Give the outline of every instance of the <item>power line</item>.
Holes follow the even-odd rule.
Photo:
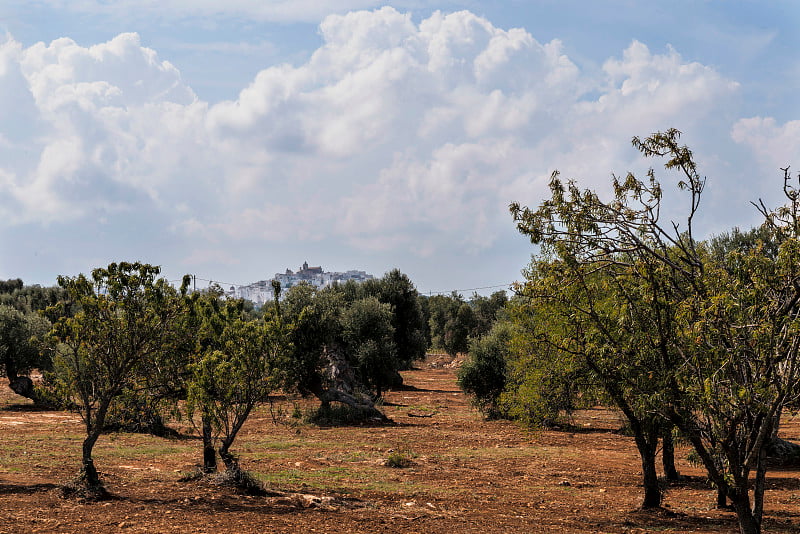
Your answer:
[[[212,283],[216,283],[222,286],[230,286],[243,287],[248,286],[253,284],[241,284],[237,283],[225,282],[218,280],[205,279],[194,275],[187,275],[191,278],[196,281],[200,281]],[[183,281],[183,278],[179,278],[181,279],[168,280],[169,283],[178,283]]]
[[[224,282],[217,280],[204,279],[204,278],[197,277],[196,280],[205,281],[205,282],[209,282],[209,284],[214,283],[216,283],[222,286],[232,286],[243,287],[249,285],[253,285],[251,284],[239,284],[228,282]]]
[[[478,287],[465,289],[458,289],[446,291],[430,291],[426,292],[420,291],[420,294],[427,294],[430,296],[435,295],[450,294],[454,292],[459,293],[482,290],[487,289],[506,288],[510,288],[515,282],[511,282],[511,283],[495,285]]]

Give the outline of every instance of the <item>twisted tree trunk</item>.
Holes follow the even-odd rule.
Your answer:
[[[335,348],[325,347],[323,354],[328,363],[322,374],[322,380],[318,380],[309,386],[309,390],[321,401],[323,407],[327,407],[332,402],[338,402],[346,405],[362,413],[366,419],[374,419],[383,422],[391,421],[375,405],[374,400],[368,395],[359,395],[355,392],[365,389],[357,379],[352,369],[346,360]]]

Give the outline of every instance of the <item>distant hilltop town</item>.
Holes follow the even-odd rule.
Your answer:
[[[321,266],[310,267],[305,261],[297,273],[287,268],[284,273],[276,273],[272,279],[259,281],[246,286],[231,286],[227,294],[232,297],[245,299],[260,305],[273,299],[272,281],[276,280],[281,284],[281,288],[285,290],[300,283],[306,283],[318,288],[323,288],[338,283],[343,283],[351,280],[359,283],[367,280],[374,279],[374,276],[363,271],[351,270],[344,272],[324,272]]]

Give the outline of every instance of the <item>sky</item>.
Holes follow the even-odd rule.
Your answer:
[[[516,230],[507,208],[514,201],[534,208],[546,198],[549,175],[555,170],[587,187],[607,194],[612,173],[643,175],[651,165],[667,191],[663,217],[681,222],[687,199],[674,191],[677,179],[656,160],[643,161],[629,140],[672,127],[681,130],[708,182],[694,231],[703,237],[760,223],[751,201],[780,204],[783,166],[800,171],[800,3],[788,1],[677,0],[669,3],[622,0],[405,1],[388,3],[364,0],[4,0],[0,6],[0,279],[21,277],[26,283],[54,284],[58,275],[74,276],[115,261],[141,261],[160,265],[166,278],[177,279],[186,273],[227,284],[249,284],[308,262],[329,271],[364,270],[378,276],[397,267],[425,294],[477,288],[484,294],[519,279],[536,248]]]

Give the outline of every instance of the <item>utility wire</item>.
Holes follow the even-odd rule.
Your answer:
[[[495,285],[478,287],[465,289],[458,289],[446,291],[429,291],[427,292],[419,291],[420,294],[426,294],[430,296],[435,295],[439,295],[455,293],[461,293],[480,290],[487,289],[505,288],[509,288],[515,283],[511,281],[511,283]]]
[[[196,281],[200,281],[212,283],[216,283],[222,286],[230,286],[243,287],[248,286],[253,284],[241,284],[228,282],[224,282],[217,280],[206,279],[194,276],[195,275],[188,275]],[[168,280],[169,283],[178,283],[183,281],[183,278],[179,278],[181,279]]]
[[[252,285],[250,284],[239,284],[227,282],[223,282],[218,280],[215,280],[205,279],[197,277],[196,280],[204,281],[207,282],[212,283],[216,283],[222,286],[232,286],[243,287],[247,285]]]

